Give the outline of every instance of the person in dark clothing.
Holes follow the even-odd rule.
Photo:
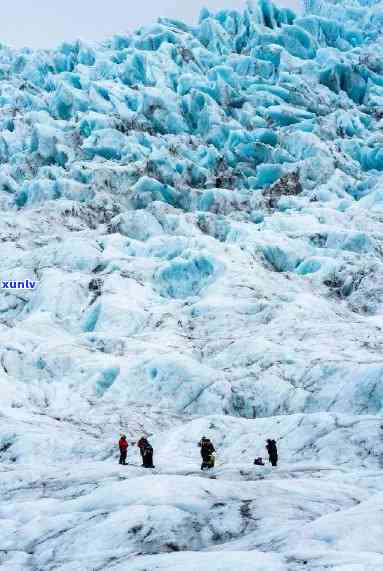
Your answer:
[[[126,461],[128,448],[128,442],[125,435],[122,435],[119,441],[119,445],[120,455],[119,464],[124,465],[126,465]]]
[[[142,466],[144,466],[144,450],[147,445],[148,445],[148,441],[146,437],[143,436],[138,440],[137,445],[137,446],[140,450],[141,458],[143,463]]]
[[[276,441],[272,439],[268,439],[266,444],[266,448],[268,452],[270,462],[273,467],[276,467],[278,462],[278,453],[276,443]]]
[[[199,444],[202,459],[201,470],[208,469],[214,467],[214,455],[215,449],[210,439],[209,439],[204,436],[200,440]]]
[[[153,464],[153,448],[147,440],[148,439],[145,439],[145,443],[141,451],[143,460],[143,467],[148,468],[156,468]]]

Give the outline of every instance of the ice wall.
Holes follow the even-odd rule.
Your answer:
[[[114,36],[101,44],[65,43],[50,51],[0,49],[0,149],[1,259],[4,279],[36,278],[39,286],[35,293],[0,290],[0,309],[4,379],[35,383],[56,382],[80,387],[80,396],[148,400],[191,412],[228,412],[242,416],[265,416],[279,412],[332,410],[374,413],[381,410],[382,387],[377,324],[382,309],[382,170],[383,66],[381,62],[383,12],[379,3],[307,1],[302,17],[263,0],[239,11],[202,12],[197,25],[164,19],[130,34]],[[179,368],[178,354],[203,373],[197,383],[194,367]],[[147,372],[152,359],[160,359],[156,377]],[[176,392],[176,399],[169,398],[169,386]],[[364,333],[353,335],[354,326]]]

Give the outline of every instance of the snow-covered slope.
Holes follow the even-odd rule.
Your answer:
[[[98,46],[78,42],[47,51],[0,49],[0,278],[9,285],[0,289],[0,566],[6,570],[256,570],[312,570],[375,571],[383,568],[383,340],[383,121],[382,6],[374,2],[307,2],[302,17],[262,0],[243,11],[203,12],[196,27],[164,19],[131,35],[114,37]],[[155,474],[142,473],[136,448],[130,447],[128,468],[117,466],[116,441],[121,430],[134,442],[144,433],[150,435],[155,448]],[[198,440],[206,433],[218,448],[217,468],[209,475],[199,473]],[[265,456],[264,443],[269,436],[277,439],[281,459],[278,468],[252,466],[254,456]],[[17,289],[17,283],[29,279],[37,287]]]

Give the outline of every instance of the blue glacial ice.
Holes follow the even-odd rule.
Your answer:
[[[253,571],[345,570],[376,571],[383,568],[382,537],[383,285],[383,73],[383,3],[372,0],[306,0],[300,13],[261,0],[248,2],[243,10],[204,11],[193,25],[166,18],[133,32],[117,34],[101,42],[68,41],[51,50],[14,49],[0,43],[0,468],[1,522],[0,567],[5,570],[74,569]],[[215,472],[201,474],[198,440],[204,433],[212,438],[218,450]],[[144,472],[135,443],[142,434],[149,436],[155,451],[155,472]],[[276,437],[280,454],[279,468],[252,465],[255,456],[265,457],[265,439]],[[119,467],[115,441],[123,431],[130,442],[127,466]],[[34,292],[4,287],[2,281],[28,279],[38,283]]]

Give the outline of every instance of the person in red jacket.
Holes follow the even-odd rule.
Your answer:
[[[119,464],[124,465],[126,465],[126,461],[128,449],[128,442],[125,435],[121,435],[121,437],[119,441],[119,445],[120,455]]]

